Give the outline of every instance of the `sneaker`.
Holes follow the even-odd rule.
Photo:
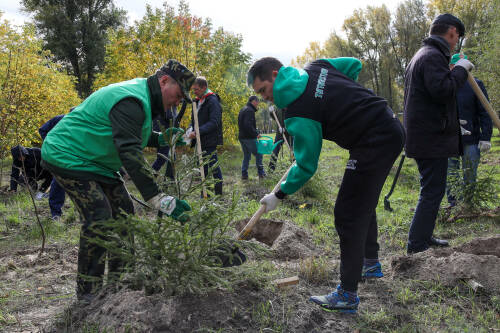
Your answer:
[[[370,266],[366,266],[364,265],[362,269],[362,279],[382,278],[384,276],[381,269],[381,265],[379,261],[375,264]]]
[[[336,291],[326,295],[320,296],[311,296],[309,300],[321,306],[322,309],[329,312],[354,313],[356,314],[359,303],[359,299],[355,293],[348,292],[344,291],[338,284]]]
[[[60,221],[61,217],[60,215],[55,215],[50,218],[55,222]]]

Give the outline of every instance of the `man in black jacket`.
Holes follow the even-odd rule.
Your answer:
[[[41,166],[41,152],[40,148],[26,148],[20,145],[11,148],[12,162],[12,166],[10,186],[10,191],[16,191],[18,184],[29,184],[29,185],[33,191],[38,191],[36,195],[37,199],[41,199],[43,194],[46,192],[52,180],[52,175]],[[45,180],[39,188],[37,183],[38,180]]]
[[[462,136],[463,154],[462,158],[450,158],[448,161],[448,180],[461,185],[465,184],[467,187],[464,200],[469,202],[472,189],[470,187],[476,182],[477,170],[481,153],[486,153],[491,147],[492,123],[491,119],[487,112],[484,108],[468,82],[466,82],[457,92],[457,105],[459,118],[467,122],[463,127],[472,134]],[[448,183],[447,190],[448,201],[451,207],[456,206],[457,200]],[[468,59],[465,54],[455,54],[451,59],[450,69],[453,69],[456,63],[462,58]],[[474,79],[487,99],[488,95],[483,82],[476,78]],[[458,181],[458,171],[460,168],[460,159],[463,172],[463,183]]]
[[[252,154],[255,156],[259,179],[266,177],[262,162],[263,156],[257,152],[257,143],[256,141],[259,135],[256,126],[255,113],[258,108],[259,101],[257,96],[254,95],[249,97],[247,104],[240,110],[238,117],[239,136],[238,136],[244,155],[241,168],[242,176],[241,175],[242,180],[248,180],[248,170],[249,164]]]
[[[407,250],[410,254],[426,250],[431,245],[447,246],[449,242],[437,239],[432,236],[439,207],[445,192],[448,157],[462,155],[460,126],[456,108],[455,96],[457,91],[467,80],[468,73],[473,67],[472,63],[465,59],[458,61],[454,69],[449,70],[450,53],[455,47],[460,37],[464,37],[465,29],[463,23],[457,18],[449,14],[443,14],[436,17],[432,23],[430,30],[430,36],[423,41],[424,45],[418,50],[407,67],[405,79],[404,108],[404,123],[407,133],[405,149],[408,157],[415,158],[419,169],[421,186],[420,195],[410,229]]]
[[[197,98],[195,102],[197,106],[200,139],[203,156],[211,156],[209,164],[204,166],[205,175],[207,175],[209,166],[213,167],[218,161],[216,146],[223,144],[222,119],[222,109],[219,96],[213,92],[208,87],[208,83],[205,77],[200,76],[196,78],[193,84],[192,89]],[[213,170],[213,176],[217,181],[214,190],[215,194],[222,195],[222,185],[223,179],[220,166],[216,166]],[[191,125],[193,129],[187,137],[193,139],[197,136],[194,130],[194,117],[192,117]]]

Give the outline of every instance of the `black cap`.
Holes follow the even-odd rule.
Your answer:
[[[442,24],[448,25],[456,27],[457,31],[458,32],[460,37],[463,37],[465,33],[465,27],[463,23],[456,17],[450,14],[446,13],[445,14],[441,14],[436,17],[433,21],[431,25]]]
[[[189,91],[196,78],[192,72],[188,69],[181,63],[175,60],[171,59],[166,64],[162,66],[161,71],[170,76],[178,83],[183,93],[184,97],[187,101],[191,103],[192,101],[190,96]]]
[[[29,154],[26,148],[21,145],[18,145],[12,148],[11,149],[11,153],[13,157],[14,160],[20,159],[18,158],[23,155],[26,156]]]

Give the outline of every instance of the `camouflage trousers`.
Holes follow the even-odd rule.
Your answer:
[[[129,194],[121,180],[111,184],[88,180],[76,180],[62,177],[54,173],[57,182],[64,188],[78,210],[82,221],[78,259],[77,296],[94,292],[102,286],[105,268],[105,261],[107,252],[105,248],[96,244],[96,240],[110,241],[106,235],[106,228],[103,223],[123,218],[130,214],[134,214],[134,207]],[[121,259],[108,256],[108,274],[119,274],[125,268],[125,264]],[[121,237],[128,237],[122,231]]]

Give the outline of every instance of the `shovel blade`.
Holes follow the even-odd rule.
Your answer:
[[[267,245],[271,247],[276,239],[280,236],[284,223],[281,221],[272,220],[268,219],[260,219],[253,227],[249,234],[248,239],[254,238],[258,241]],[[236,222],[235,228],[240,232],[245,227],[249,220],[250,219],[247,219]]]

